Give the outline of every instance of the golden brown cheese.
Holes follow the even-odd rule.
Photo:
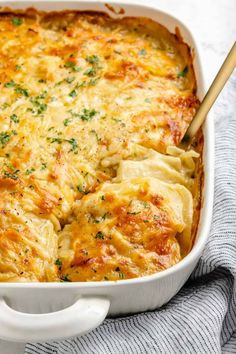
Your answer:
[[[191,193],[184,187],[178,184],[172,185],[153,178],[140,178],[125,181],[117,184],[105,183],[97,193],[91,193],[76,203],[74,212],[76,219],[61,232],[59,239],[59,257],[62,263],[61,271],[63,276],[73,281],[102,280],[106,278],[110,280],[117,280],[121,278],[132,278],[141,275],[147,275],[167,268],[181,260],[180,246],[175,236],[185,229],[192,217]],[[188,212],[184,211],[187,204]],[[187,233],[192,233],[190,228]]]
[[[85,225],[86,216],[74,211],[79,199],[82,207],[87,214],[87,200],[95,198],[104,185],[115,186],[115,182],[125,183],[126,178],[149,177],[174,185],[181,184],[184,195],[190,195],[186,207],[192,216],[192,192],[194,201],[199,194],[194,192],[195,155],[180,153],[173,150],[172,145],[178,145],[199,104],[196,94],[196,85],[189,48],[175,35],[169,33],[164,27],[153,21],[145,18],[133,18],[113,19],[104,14],[86,12],[40,13],[34,10],[17,13],[0,13],[0,186],[1,193],[0,232],[0,281],[54,281],[60,278],[67,280],[86,280],[119,279],[114,269],[120,267],[119,258],[125,257],[127,264],[124,274],[125,278],[150,274],[175,264],[191,248],[193,237],[189,232],[192,226],[191,216],[182,230],[177,232],[169,211],[163,211],[163,225],[156,221],[146,225],[140,215],[126,217],[127,206],[120,206],[119,215],[113,217],[120,226],[116,229],[124,239],[133,233],[133,225],[136,221],[139,228],[138,240],[129,240],[128,250],[138,245],[136,262],[124,249],[119,255],[119,248],[111,242],[103,247],[103,241],[94,240],[94,231],[99,232],[96,224]],[[81,266],[86,242],[91,252],[89,263],[104,263],[94,274],[86,263]],[[157,207],[151,198],[149,214],[145,217],[152,218]],[[58,237],[66,248],[62,266],[60,243],[58,249]],[[155,236],[153,240],[140,246],[148,233]],[[77,232],[83,226],[80,236],[83,246],[79,247]],[[105,248],[110,247],[115,253],[107,257]],[[131,193],[127,187],[127,198],[131,201]],[[102,247],[96,248],[98,241]],[[145,254],[146,261],[141,260]]]

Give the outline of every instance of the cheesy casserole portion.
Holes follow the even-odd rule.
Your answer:
[[[128,18],[113,19],[104,13],[82,12],[41,13],[31,9],[14,13],[9,10],[0,12],[0,229],[0,281],[45,281],[89,281],[125,279],[147,275],[163,270],[179,262],[191,249],[198,221],[201,175],[199,142],[191,151],[183,151],[176,147],[184,134],[199,105],[196,95],[196,85],[190,50],[178,34],[171,34],[161,25],[147,18]]]

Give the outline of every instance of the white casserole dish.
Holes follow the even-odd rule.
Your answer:
[[[200,222],[196,239],[193,249],[183,260],[171,268],[153,275],[129,280],[73,283],[0,283],[0,339],[22,342],[31,341],[43,341],[60,339],[83,334],[93,329],[101,323],[107,315],[112,316],[151,310],[161,306],[172,298],[184,284],[193,270],[201,254],[207,239],[210,228],[213,203],[214,171],[214,128],[212,119],[208,116],[204,129],[205,142],[203,155],[204,171],[204,184]],[[8,6],[14,9],[23,9],[32,6],[42,10],[63,10],[67,9],[90,10],[107,12],[112,16],[143,16],[151,18],[162,24],[171,32],[175,32],[175,27],[179,28],[184,40],[194,51],[194,67],[197,79],[198,97],[202,98],[204,94],[204,81],[202,77],[201,66],[199,56],[199,49],[189,30],[177,19],[156,9],[147,6],[130,4],[123,1],[117,2],[108,2],[116,9],[122,7],[126,12],[122,15],[116,15],[112,12],[101,2],[88,1],[84,2],[72,1],[47,1],[41,0],[40,2],[28,1],[19,2],[9,1],[0,1],[2,7]]]

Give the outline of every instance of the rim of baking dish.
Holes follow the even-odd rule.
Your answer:
[[[76,282],[18,282],[4,282],[0,283],[0,288],[6,287],[11,288],[19,287],[24,288],[93,288],[110,287],[151,282],[177,273],[191,265],[197,261],[201,254],[206,243],[210,229],[213,209],[214,189],[214,125],[211,112],[204,123],[204,149],[203,153],[205,166],[204,171],[204,182],[202,200],[201,213],[196,238],[192,250],[179,262],[173,266],[165,270],[145,276],[134,278],[121,280]],[[82,5],[88,4],[90,6],[99,4],[104,5],[104,10],[99,11],[109,13],[111,12],[106,5],[107,3],[115,7],[125,6],[131,8],[135,8],[144,9],[156,12],[181,26],[181,30],[186,32],[193,45],[194,51],[194,59],[197,58],[198,70],[197,81],[200,81],[203,88],[203,92],[205,92],[205,81],[202,74],[202,55],[194,36],[187,26],[180,20],[171,14],[161,10],[148,4],[134,3],[136,2],[128,3],[126,0],[114,1],[107,0],[106,2],[100,1],[95,2],[90,0],[86,1],[71,0],[67,3],[75,3]],[[0,8],[10,7],[14,4],[14,9],[20,9],[28,3],[30,8],[33,1],[27,0],[18,2],[10,0],[0,2]],[[41,0],[32,7],[41,8],[40,4],[47,3],[66,3],[65,0]],[[85,11],[85,9],[78,8],[78,11]],[[98,10],[86,9],[89,11],[98,11]],[[73,10],[69,5],[68,10]],[[167,26],[164,23],[160,22],[163,26]],[[120,15],[125,17],[125,14]]]

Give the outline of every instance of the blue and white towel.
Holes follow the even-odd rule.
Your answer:
[[[215,110],[216,140],[215,189],[215,196],[213,220],[210,235],[203,254],[195,270],[187,283],[177,295],[166,305],[160,309],[123,318],[113,319],[108,319],[98,328],[83,337],[66,340],[59,342],[35,344],[26,344],[25,354],[146,354],[216,354],[220,353],[227,354],[236,354],[236,73],[234,73],[224,90]]]

